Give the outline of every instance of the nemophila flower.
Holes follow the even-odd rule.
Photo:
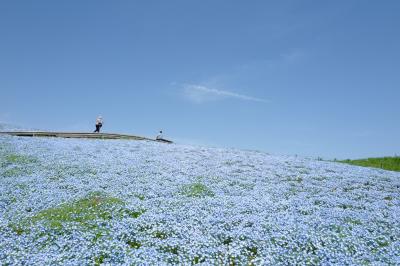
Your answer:
[[[130,264],[163,265],[168,264],[265,264],[270,265],[293,264],[398,264],[400,256],[400,194],[400,175],[396,173],[351,166],[298,157],[269,155],[264,153],[231,149],[206,148],[145,142],[88,140],[44,138],[24,138],[0,136],[0,261],[10,265],[25,264],[33,265],[52,264],[78,265],[99,264],[125,265]]]

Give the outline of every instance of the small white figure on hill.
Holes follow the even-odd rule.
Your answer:
[[[157,134],[156,140],[162,140],[163,138],[163,134],[162,130],[160,130],[158,136]]]
[[[102,116],[98,116],[96,120],[96,128],[94,132],[94,133],[98,132],[96,133],[100,133],[100,128],[101,128],[103,123],[103,119]]]

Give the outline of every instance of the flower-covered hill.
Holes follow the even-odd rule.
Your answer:
[[[400,264],[400,173],[287,156],[274,156],[259,152],[228,149],[207,148],[121,140],[86,140],[0,136],[0,262],[6,265],[98,265],[102,264],[125,265],[201,264],[206,265],[352,264],[357,265]]]

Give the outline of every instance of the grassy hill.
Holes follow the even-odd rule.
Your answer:
[[[349,164],[354,165],[367,167],[380,168],[385,170],[396,171],[400,171],[400,157],[396,156],[398,157],[391,157],[371,158],[364,159],[350,160],[351,159],[340,161],[340,162]]]
[[[0,264],[15,265],[236,265],[398,265],[400,261],[400,221],[397,216],[400,211],[400,173],[290,156],[276,156],[254,151],[200,147],[173,144],[169,145],[143,141],[36,138],[0,136]]]

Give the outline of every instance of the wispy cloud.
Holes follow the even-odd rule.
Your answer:
[[[269,101],[261,98],[254,97],[233,92],[225,90],[220,90],[199,85],[183,85],[183,96],[187,99],[195,103],[201,103],[229,98],[233,98],[246,101],[250,101],[261,102],[265,103]]]

